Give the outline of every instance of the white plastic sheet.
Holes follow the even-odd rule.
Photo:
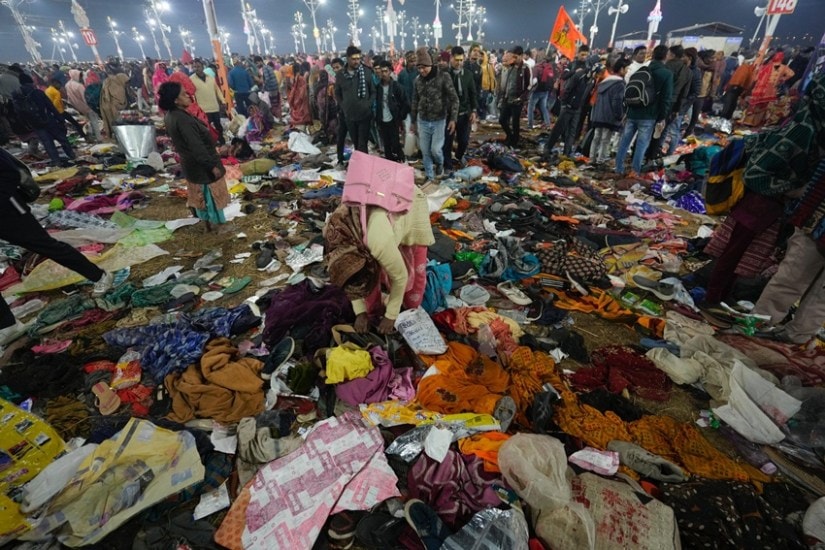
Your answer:
[[[395,322],[395,327],[415,353],[429,355],[439,355],[447,352],[447,346],[431,318],[421,307],[401,312]]]
[[[312,144],[310,136],[300,132],[294,132],[289,135],[288,147],[290,151],[310,155],[316,155],[321,153],[321,150]]]

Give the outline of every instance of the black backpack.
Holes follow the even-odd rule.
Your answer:
[[[33,96],[36,92],[32,90],[27,93],[20,89],[12,95],[12,104],[14,111],[16,117],[25,122],[34,129],[38,129],[46,127],[48,122],[47,112],[35,103]]]
[[[625,90],[625,104],[629,107],[646,107],[652,103],[655,99],[656,94],[652,71],[647,67],[640,67],[630,78]]]

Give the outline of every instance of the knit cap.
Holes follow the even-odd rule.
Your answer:
[[[416,65],[431,66],[433,65],[432,57],[426,47],[421,47],[416,50]]]

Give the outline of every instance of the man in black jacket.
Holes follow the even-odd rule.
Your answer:
[[[347,66],[336,75],[335,92],[335,97],[344,118],[355,149],[368,154],[368,141],[372,119],[372,106],[375,99],[375,87],[373,79],[373,70],[361,63],[362,55],[361,50],[354,46],[349,46],[346,51],[347,59]]]
[[[502,71],[498,91],[498,99],[497,103],[500,110],[499,122],[506,136],[506,144],[514,147],[518,146],[520,138],[520,120],[522,109],[529,95],[532,76],[529,69],[525,66],[523,59],[523,50],[522,46],[517,46],[505,54],[503,63],[505,67]]]
[[[392,78],[393,70],[391,62],[385,60],[380,62],[376,71],[380,79],[377,89],[377,115],[378,129],[384,148],[384,157],[395,162],[403,162],[404,157],[400,142],[399,133],[401,124],[409,112],[409,106],[403,88]]]
[[[466,68],[464,63],[465,52],[461,46],[452,47],[449,72],[459,100],[459,109],[454,132],[446,131],[444,147],[444,169],[453,170],[453,146],[454,138],[457,143],[455,158],[461,166],[464,162],[464,156],[469,144],[470,133],[472,124],[476,121],[478,104],[478,88],[475,83],[475,78],[471,71]]]
[[[592,81],[587,61],[589,54],[589,46],[581,45],[577,54],[576,60],[569,64],[561,76],[561,111],[548,139],[543,156],[546,160],[551,157],[553,149],[559,139],[564,138],[564,155],[571,156],[575,142],[579,119],[581,115],[583,106],[588,99],[588,89],[592,90]]]
[[[112,287],[112,275],[107,273],[92,263],[78,251],[68,244],[51,237],[32,214],[19,189],[22,177],[30,175],[27,168],[4,149],[0,148],[0,238],[13,244],[50,259],[65,267],[74,271],[92,281],[96,281],[93,291],[95,295],[103,295]],[[7,303],[0,296],[0,329],[6,329],[15,325],[15,319]],[[0,331],[0,345],[8,344],[8,332]]]

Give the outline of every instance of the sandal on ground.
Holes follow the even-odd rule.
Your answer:
[[[507,281],[498,284],[497,289],[509,299],[509,300],[518,305],[526,306],[532,304],[532,299],[519,289],[515,287],[511,281]]]
[[[117,411],[121,404],[121,400],[117,394],[104,382],[99,382],[93,386],[91,391],[96,397],[96,401],[95,403],[100,413],[105,416],[110,415]]]

